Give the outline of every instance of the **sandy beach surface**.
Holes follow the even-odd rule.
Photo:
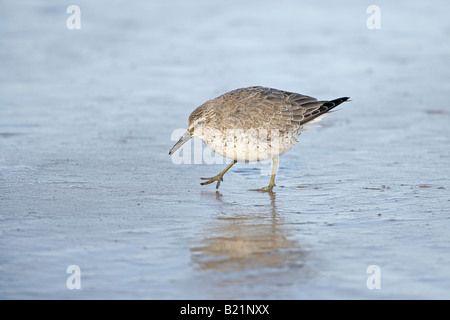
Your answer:
[[[80,29],[67,28],[67,5],[56,1],[35,1],[25,3],[9,0],[0,1],[0,299],[450,299],[450,42],[449,4],[445,1],[378,1],[380,29],[369,29],[367,8],[374,3],[355,1],[235,1],[221,2],[203,1],[77,1],[80,10]],[[217,157],[214,164],[205,163],[204,157],[212,156],[208,148],[195,139],[187,146],[201,145],[199,157],[177,165],[179,154],[169,157],[168,152],[175,142],[174,131],[186,129],[189,113],[204,102],[234,88],[259,85],[302,93],[326,100],[346,96],[352,97],[320,123],[321,127],[303,132],[296,147],[281,157],[274,195],[249,190],[269,184],[270,163],[238,163],[226,174],[218,192],[213,185],[201,186],[199,178],[214,176],[225,167],[225,160]],[[66,272],[74,264],[80,273]]]

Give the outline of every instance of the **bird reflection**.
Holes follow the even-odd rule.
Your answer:
[[[276,194],[272,192],[269,193],[270,200],[263,204],[259,204],[244,208],[225,202],[221,193],[216,190],[216,198],[221,204],[221,214],[217,219],[216,224],[206,233],[213,236],[204,238],[197,246],[191,249],[193,262],[202,270],[233,271],[237,270],[284,266],[287,265],[302,265],[302,254],[296,242],[288,239],[288,235],[277,212],[276,201]]]

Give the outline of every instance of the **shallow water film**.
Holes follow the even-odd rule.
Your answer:
[[[75,8],[56,0],[20,3],[9,0],[0,3],[0,299],[450,299],[450,108],[447,97],[450,90],[450,8],[447,1],[377,2],[375,7],[356,1],[271,1],[131,1],[74,1]],[[202,103],[228,91],[255,85],[277,88],[328,100],[348,96],[352,98],[320,122],[320,126],[303,132],[298,145],[280,157],[274,193],[251,191],[268,185],[272,163],[237,163],[227,172],[217,191],[214,185],[200,186],[200,177],[213,177],[230,163],[212,152],[196,137],[170,157],[167,152],[187,129],[189,114]]]

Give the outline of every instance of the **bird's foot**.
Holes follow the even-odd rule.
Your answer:
[[[201,183],[201,185],[206,185],[210,184],[214,182],[217,182],[216,187],[216,189],[218,189],[221,181],[223,181],[223,175],[219,174],[215,176],[210,178],[199,178],[202,180],[206,180],[206,181]]]
[[[257,191],[266,192],[272,193],[273,191],[274,186],[275,188],[275,184],[269,184],[268,186],[258,189],[253,189],[253,191]]]

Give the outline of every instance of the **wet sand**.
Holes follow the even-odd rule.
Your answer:
[[[450,299],[450,147],[448,93],[450,89],[448,4],[443,1],[430,5],[412,2],[405,5],[381,1],[381,30],[367,29],[367,5],[348,0],[338,5],[330,1],[317,4],[290,1],[280,4],[251,1],[222,4],[203,1],[194,3],[154,1],[123,5],[113,2],[77,2],[81,9],[81,30],[66,29],[66,7],[53,0],[18,6],[14,1],[3,1],[0,7],[0,289],[1,299],[388,299]],[[270,163],[238,163],[226,174],[218,192],[211,186],[200,186],[200,178],[216,175],[226,164],[175,164],[168,155],[173,131],[187,126],[187,117],[193,109],[205,101],[227,91],[254,84],[293,91],[323,99],[350,96],[352,100],[322,120],[320,127],[302,133],[299,145],[281,157],[274,195],[249,191],[267,185],[270,175]],[[67,288],[68,265],[80,266],[81,290]],[[368,289],[368,266],[379,266],[381,289]]]

